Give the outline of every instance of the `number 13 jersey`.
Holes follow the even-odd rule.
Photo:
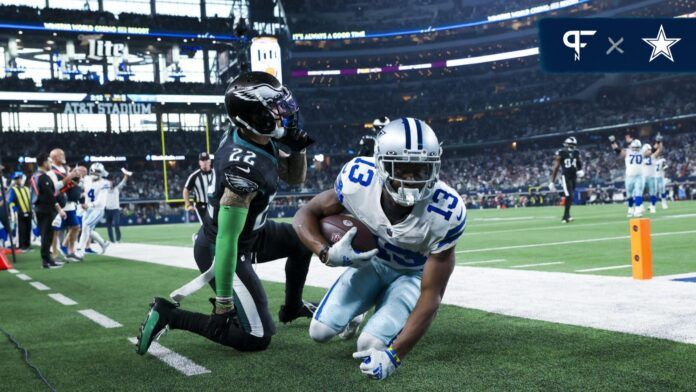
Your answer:
[[[421,270],[429,254],[442,252],[455,246],[457,241],[464,231],[466,223],[466,209],[463,201],[457,192],[440,180],[434,186],[434,190],[430,197],[416,203],[412,211],[404,221],[392,225],[381,208],[382,183],[377,172],[374,158],[359,157],[352,160],[343,167],[335,183],[335,190],[340,202],[348,212],[367,226],[377,240],[379,251],[376,259],[398,270]]]

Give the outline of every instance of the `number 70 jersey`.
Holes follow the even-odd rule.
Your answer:
[[[457,241],[464,232],[466,224],[466,209],[464,203],[458,193],[442,181],[437,182],[430,197],[416,203],[408,217],[402,222],[392,225],[384,213],[380,202],[383,185],[377,173],[374,158],[359,157],[352,160],[343,167],[335,183],[335,190],[339,200],[346,210],[366,225],[376,238],[379,250],[377,258],[381,261],[398,270],[421,270],[429,254],[442,252],[455,246]]]

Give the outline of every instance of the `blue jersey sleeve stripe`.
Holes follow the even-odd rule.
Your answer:
[[[417,146],[419,150],[423,149],[423,138],[421,125],[421,121],[417,119],[415,119],[416,126],[417,132]]]
[[[408,122],[407,118],[402,118],[402,122],[404,126],[405,131],[406,145],[406,149],[411,149],[411,133],[410,126]]]
[[[461,237],[465,230],[462,230],[454,235],[453,235],[446,237],[446,238],[439,242],[437,247],[439,248],[447,244],[449,244],[455,241]]]
[[[464,217],[463,221],[457,226],[454,228],[448,231],[445,236],[447,238],[463,230],[463,229],[466,224],[466,217]]]

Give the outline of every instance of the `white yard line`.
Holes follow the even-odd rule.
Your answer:
[[[470,262],[457,263],[457,265],[470,265],[481,264],[494,263],[503,262],[507,260],[505,259],[493,259],[491,260],[476,261]]]
[[[630,268],[633,266],[629,264],[627,265],[622,265],[614,266],[602,267],[583,269],[573,271],[581,273],[599,271],[609,270],[620,269]]]
[[[114,320],[92,309],[84,309],[77,312],[105,328],[114,328],[121,327],[123,325]]]
[[[68,297],[64,296],[63,294],[57,293],[52,293],[47,295],[49,296],[49,297],[62,304],[68,306],[77,304],[77,302]]]
[[[50,289],[51,288],[42,283],[37,281],[32,281],[34,282],[30,282],[30,285],[36,288],[37,290],[42,291],[49,291]]]
[[[32,278],[29,276],[25,274],[16,274],[15,276],[21,280],[26,281],[30,281]]]
[[[211,373],[209,369],[197,364],[188,358],[181,355],[153,341],[148,351],[149,354],[155,357],[186,376],[190,376]],[[137,338],[133,337],[127,339],[133,344],[137,344]]]
[[[686,343],[696,344],[696,323],[692,322],[696,314],[696,284],[686,284],[658,278],[647,281],[637,281],[627,277],[608,276],[515,269],[484,268],[469,266],[456,266],[452,274],[442,303],[510,316],[599,329],[664,339]],[[117,244],[123,254],[146,262],[197,270],[190,247],[160,246],[153,247],[137,244]],[[346,268],[330,268],[312,261],[306,283],[310,286],[329,288]],[[261,280],[285,283],[285,260],[280,260],[256,265],[255,270]]]
[[[544,263],[537,263],[520,265],[510,266],[510,268],[525,268],[541,266],[555,265],[564,264],[564,262],[548,262]]]
[[[12,274],[18,274],[19,272],[18,270],[14,269],[8,269],[7,271]]]
[[[588,239],[564,241],[544,243],[519,245],[508,246],[487,248],[462,250],[456,252],[457,254],[496,251],[503,250],[518,249],[531,248],[562,245],[584,243],[611,241],[631,238],[628,236],[619,236],[615,237],[607,237]],[[652,237],[689,234],[696,233],[696,230],[690,230],[688,231],[657,233],[652,233]]]

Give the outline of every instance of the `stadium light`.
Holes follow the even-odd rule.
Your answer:
[[[378,73],[386,73],[410,70],[454,67],[479,64],[518,58],[539,55],[539,47],[533,47],[525,49],[486,55],[426,63],[419,64],[365,68],[340,69],[330,70],[295,70],[291,73],[293,77],[320,76],[327,76],[348,75]]]

